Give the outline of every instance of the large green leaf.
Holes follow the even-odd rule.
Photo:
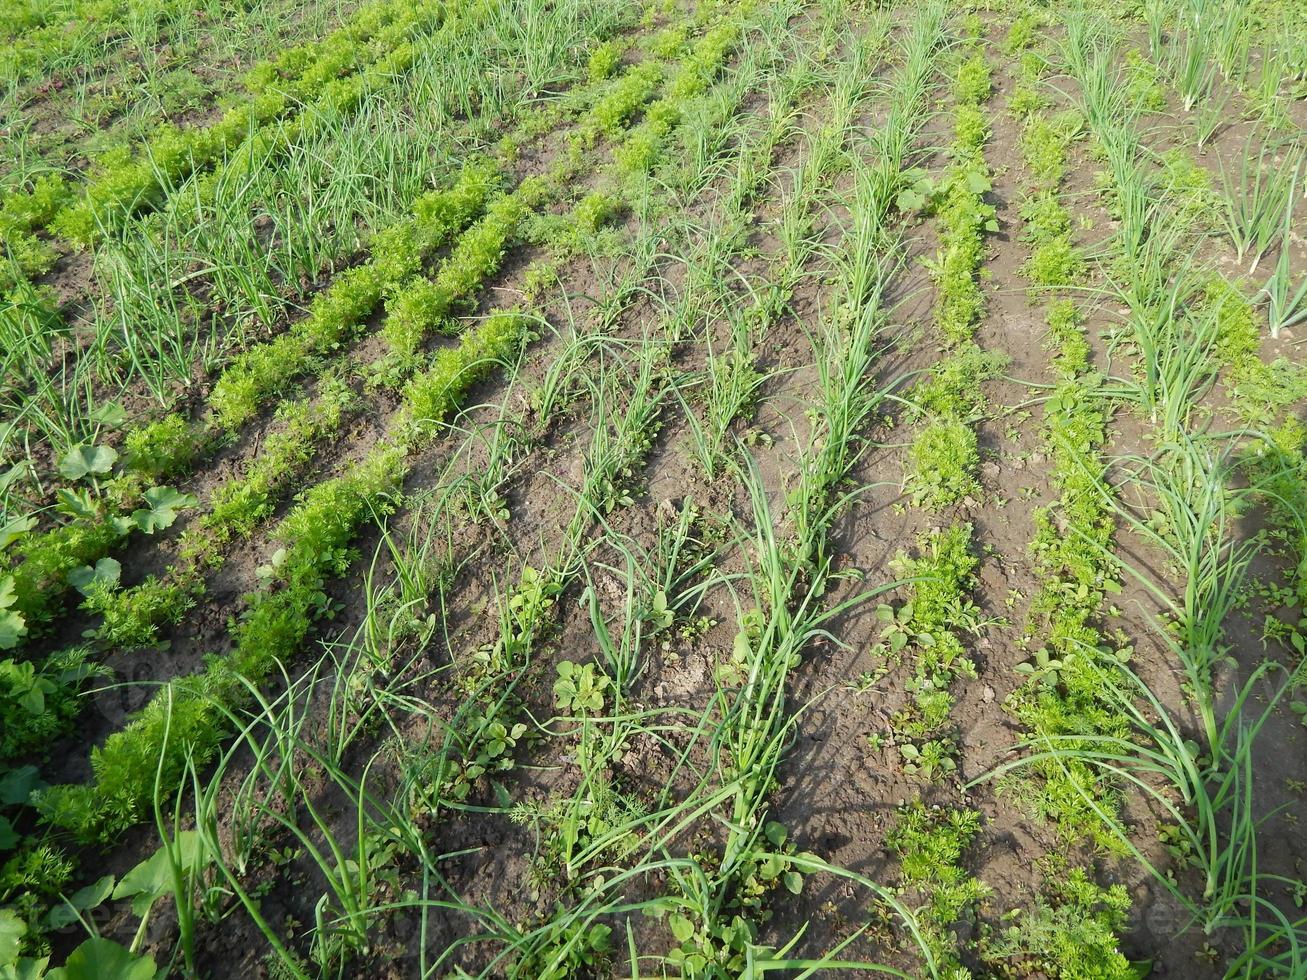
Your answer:
[[[694,924],[686,916],[679,914],[672,914],[669,918],[669,928],[677,942],[686,942],[693,937],[695,930]]]
[[[30,460],[24,460],[13,465],[0,476],[0,494],[3,494],[25,477],[34,472],[34,468]]]
[[[111,428],[119,428],[127,422],[127,414],[122,402],[112,401],[100,404],[91,413],[92,420]]]
[[[34,516],[23,516],[11,520],[0,526],[0,552],[38,525]]]
[[[109,898],[114,888],[115,880],[113,875],[107,875],[90,885],[84,887],[65,899],[63,903],[51,909],[44,918],[45,928],[58,929],[79,921],[80,914],[96,908]]]
[[[152,956],[138,957],[116,942],[101,938],[90,938],[70,954],[64,966],[51,971],[47,975],[47,980],[153,980],[157,971]]]
[[[172,890],[173,882],[168,852],[164,846],[150,857],[125,874],[113,892],[113,899],[132,898],[132,912],[139,917],[143,917],[154,903]],[[177,860],[181,866],[183,875],[187,874],[198,865],[201,854],[201,843],[198,833],[194,831],[182,831],[174,843]]]
[[[99,560],[94,567],[88,566],[82,566],[69,572],[67,577],[68,583],[84,595],[88,595],[94,585],[105,584],[111,587],[117,585],[121,576],[121,565],[117,560],[105,557]]]
[[[113,448],[106,446],[95,447],[83,444],[75,447],[59,460],[59,472],[68,480],[80,480],[89,475],[103,474],[109,472],[118,458],[118,454]]]
[[[14,829],[10,820],[2,815],[0,815],[0,852],[5,852],[15,849],[20,842],[22,838]],[[4,980],[1,975],[0,980]]]
[[[49,956],[39,958],[21,957],[15,964],[5,967],[0,967],[0,980],[49,980],[45,971],[48,962]]]
[[[157,530],[162,530],[172,525],[175,521],[179,510],[193,506],[197,503],[197,498],[192,495],[181,493],[170,487],[156,487],[146,491],[144,496],[148,507],[136,510],[132,513],[132,518],[144,533],[150,534]]]
[[[16,913],[8,909],[0,909],[0,967],[11,966],[17,962],[22,937],[27,933],[27,925]]]
[[[98,507],[89,490],[85,488],[76,489],[64,487],[56,488],[56,510],[75,518],[88,520],[96,517],[98,513]]]
[[[26,765],[12,770],[0,770],[0,805],[18,805],[25,804],[33,791],[46,785],[40,778],[38,767],[32,765]]]
[[[27,632],[24,617],[13,611],[0,611],[0,650],[6,650],[15,648],[19,641]]]

